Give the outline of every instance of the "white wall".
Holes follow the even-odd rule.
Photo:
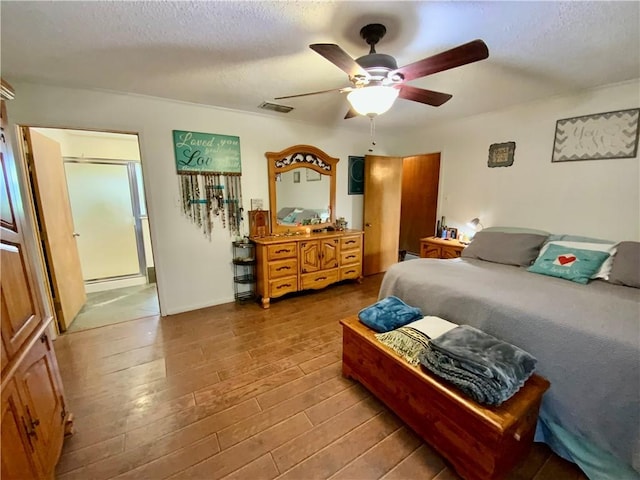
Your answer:
[[[101,159],[135,161],[140,161],[140,156],[137,135],[108,133],[93,131],[71,130],[37,128],[36,130],[45,135],[57,141],[60,145],[63,157],[68,157]]]
[[[232,301],[233,297],[231,240],[228,229],[215,224],[211,242],[181,212],[179,188],[172,143],[172,130],[188,130],[240,136],[243,169],[242,184],[245,212],[250,209],[250,197],[268,199],[267,168],[264,152],[281,150],[295,144],[309,144],[325,150],[328,154],[341,159],[338,165],[336,217],[344,216],[355,229],[361,226],[362,196],[347,196],[347,159],[349,155],[362,155],[368,147],[369,126],[362,122],[362,130],[326,129],[264,115],[255,115],[222,109],[146,97],[12,82],[17,98],[8,104],[9,118],[12,124],[46,127],[66,127],[139,133],[139,139],[162,313],[169,314]],[[382,134],[378,134],[378,142],[383,145]]]
[[[469,218],[479,217],[484,226],[515,226],[535,228],[557,233],[566,233],[618,240],[640,240],[640,172],[638,158],[582,161],[551,163],[556,121],[564,118],[640,107],[640,82],[636,81],[589,90],[570,96],[552,98],[433,127],[408,132],[388,148],[401,155],[423,152],[442,151],[439,197],[439,216],[446,215],[448,226],[464,227]],[[489,144],[516,141],[515,160],[512,167],[487,168]]]

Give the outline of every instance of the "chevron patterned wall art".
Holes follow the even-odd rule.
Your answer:
[[[640,110],[636,108],[557,120],[552,158],[552,162],[559,162],[583,160],[630,158],[637,156]]]

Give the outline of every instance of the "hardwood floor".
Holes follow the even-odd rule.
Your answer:
[[[337,321],[376,301],[381,275],[366,278],[362,285],[348,283],[274,302],[268,311],[255,304],[228,304],[163,318],[151,317],[61,336],[55,344],[69,406],[75,417],[76,434],[66,440],[56,474],[58,479],[159,479],[163,478],[238,479],[401,479],[446,480],[459,478],[446,462],[361,386],[341,376],[341,329]],[[545,445],[536,444],[525,462],[510,475],[510,480],[586,479],[577,467],[552,454]]]

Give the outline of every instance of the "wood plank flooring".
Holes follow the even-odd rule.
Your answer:
[[[227,304],[164,318],[150,317],[61,336],[55,344],[69,407],[75,416],[76,434],[66,440],[56,474],[58,480],[155,479],[376,479],[460,479],[446,462],[360,385],[341,377],[341,331],[338,321],[375,302],[382,275],[366,278],[362,285],[349,283],[273,302],[268,311],[255,304]],[[536,444],[527,459],[508,477],[512,480],[585,480],[580,469],[556,456],[546,446]]]

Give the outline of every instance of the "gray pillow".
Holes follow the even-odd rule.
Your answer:
[[[491,262],[519,266],[530,266],[537,257],[540,249],[547,238],[546,235],[523,233],[486,232],[481,231],[476,234],[469,246],[462,251],[461,256],[465,258],[474,258]]]
[[[640,288],[640,242],[628,241],[622,241],[617,246],[617,251],[614,256],[611,270],[608,281],[614,284]]]

